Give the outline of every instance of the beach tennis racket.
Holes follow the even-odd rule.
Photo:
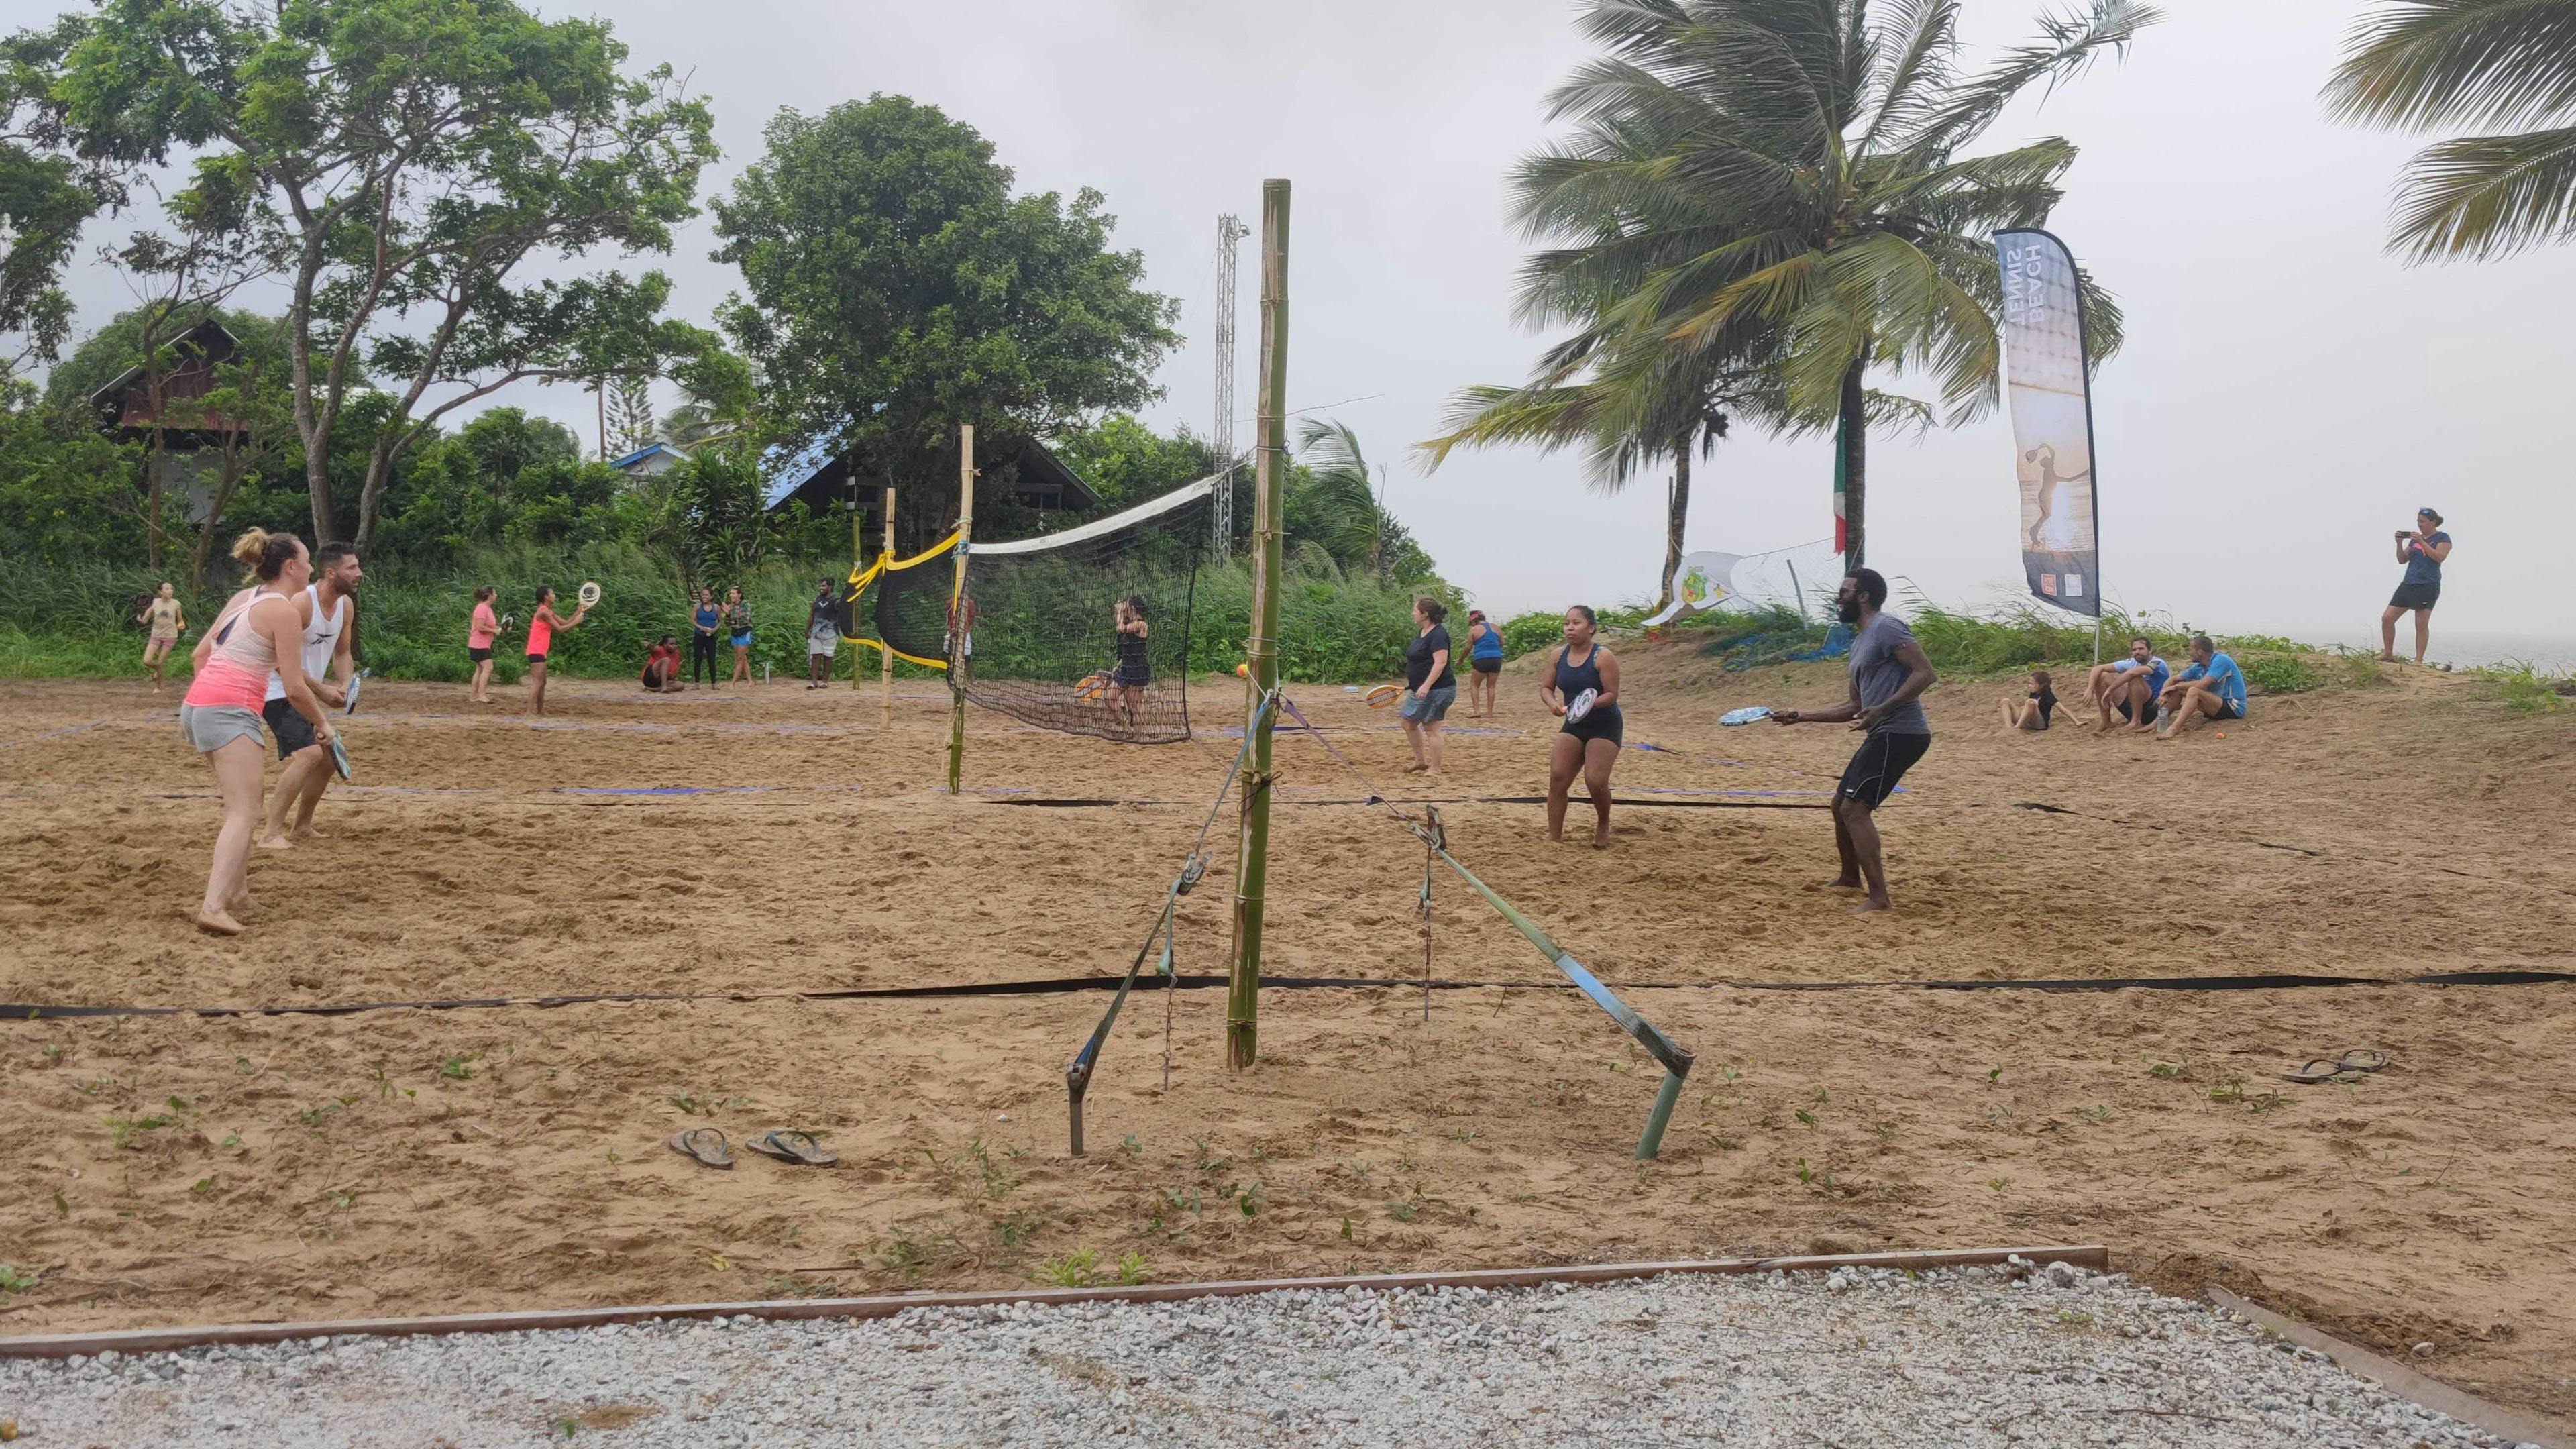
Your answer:
[[[344,707],[344,715],[353,714],[356,707],[364,680],[372,671],[368,669],[362,669],[352,680],[345,694]]]
[[[329,744],[334,770],[342,781],[347,782],[351,780],[351,774],[348,757],[343,742],[335,733]]]
[[[585,609],[595,606],[599,601],[601,594],[600,586],[595,581],[584,581],[577,590],[577,598],[581,607]]]
[[[1402,687],[1391,684],[1383,684],[1367,690],[1363,697],[1366,704],[1373,709],[1384,708],[1397,702],[1403,694]]]
[[[1768,707],[1754,706],[1731,711],[1721,716],[1718,723],[1724,726],[1738,726],[1752,723],[1771,717],[1771,711]]]
[[[1577,723],[1587,716],[1598,697],[1598,690],[1587,688],[1576,695],[1568,704],[1563,718],[1567,724]]]
[[[1105,691],[1108,685],[1110,676],[1104,672],[1096,672],[1086,676],[1073,687],[1076,698],[1088,700],[1100,697]]]

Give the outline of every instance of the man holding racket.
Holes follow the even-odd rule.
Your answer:
[[[351,642],[355,612],[354,591],[363,574],[356,552],[348,544],[330,543],[312,552],[312,582],[292,599],[301,627],[299,658],[313,693],[327,709],[345,707],[354,669]],[[312,837],[311,819],[335,771],[327,743],[292,705],[280,673],[270,673],[263,712],[285,766],[270,793],[257,845],[278,850]],[[290,834],[287,816],[290,808],[295,814]]]
[[[1836,889],[1865,888],[1865,897],[1852,914],[1890,910],[1874,810],[1894,791],[1901,776],[1928,751],[1932,735],[1918,697],[1936,681],[1936,674],[1904,621],[1883,611],[1889,588],[1882,574],[1861,567],[1845,575],[1838,594],[1838,617],[1855,628],[1849,656],[1850,699],[1846,704],[1810,713],[1782,708],[1769,716],[1781,725],[1848,721],[1866,736],[1842,775],[1833,806],[1841,872],[1831,884]]]

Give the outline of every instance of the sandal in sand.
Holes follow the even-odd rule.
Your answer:
[[[705,1166],[720,1169],[731,1169],[734,1160],[724,1133],[711,1127],[681,1131],[668,1140],[671,1149]]]
[[[791,1164],[824,1167],[835,1165],[838,1160],[836,1156],[822,1149],[818,1141],[811,1134],[799,1131],[777,1130],[745,1143],[749,1149]]]
[[[2362,1074],[2379,1071],[2391,1063],[2387,1054],[2375,1049],[2354,1048],[2333,1059],[2313,1058],[2296,1070],[2277,1074],[2284,1080],[2303,1085],[2313,1085],[2331,1081],[2350,1082],[2360,1081]]]

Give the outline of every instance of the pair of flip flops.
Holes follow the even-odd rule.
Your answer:
[[[2360,1080],[2363,1074],[2376,1072],[2391,1064],[2387,1054],[2376,1049],[2358,1048],[2349,1050],[2336,1058],[2316,1058],[2308,1061],[2298,1069],[2277,1074],[2284,1080],[2304,1085],[2320,1084],[2332,1081],[2351,1082]]]
[[[838,1157],[824,1150],[813,1135],[799,1131],[777,1130],[743,1144],[749,1149],[795,1165],[827,1167],[837,1164]],[[672,1150],[710,1168],[730,1169],[734,1161],[726,1135],[716,1128],[697,1128],[676,1133],[667,1143]]]

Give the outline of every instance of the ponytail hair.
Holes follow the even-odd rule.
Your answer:
[[[1415,599],[1415,608],[1434,625],[1444,624],[1447,607],[1440,601],[1427,595]]]
[[[238,537],[231,550],[232,557],[250,569],[261,582],[274,581],[302,548],[300,540],[292,533],[272,533],[254,526]]]
[[[474,592],[473,598],[477,604],[488,603],[496,597],[497,591],[493,586],[479,586]]]

